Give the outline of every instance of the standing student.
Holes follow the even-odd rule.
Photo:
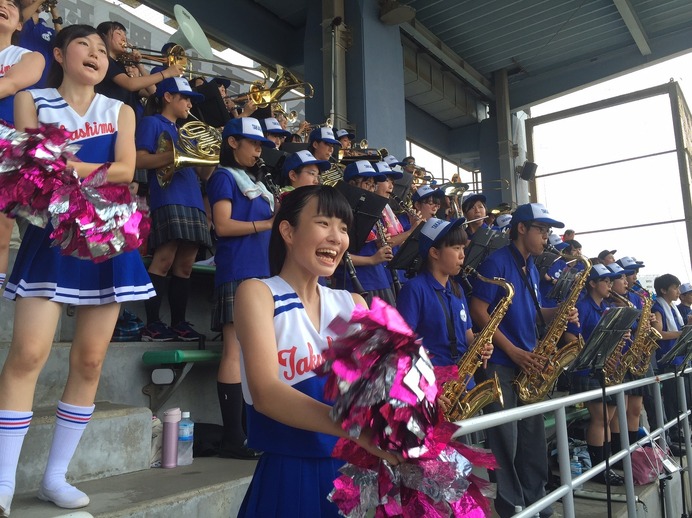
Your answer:
[[[309,144],[308,150],[319,160],[330,160],[333,154],[335,145],[340,147],[340,142],[335,137],[331,128],[327,127],[317,127],[310,132],[308,144]]]
[[[341,149],[348,150],[352,148],[353,141],[355,140],[356,136],[354,133],[346,129],[339,129],[334,132],[336,139],[340,142]]]
[[[606,300],[610,295],[613,284],[613,279],[622,276],[614,273],[604,265],[595,263],[589,273],[589,278],[585,288],[587,294],[576,304],[579,312],[579,324],[569,323],[565,335],[565,341],[568,343],[576,340],[580,333],[586,343],[593,331],[609,306]],[[600,463],[610,454],[611,431],[610,424],[616,409],[614,397],[606,396],[607,412],[606,424],[603,417],[603,404],[601,399],[586,402],[586,406],[589,412],[590,420],[586,436],[588,451],[593,465]],[[573,372],[571,380],[571,393],[578,393],[600,388],[600,382],[586,370]],[[621,485],[625,482],[621,477],[612,471],[600,473],[594,480],[604,484]],[[607,431],[604,435],[604,425]]]
[[[219,166],[207,181],[207,192],[212,211],[214,230],[217,238],[214,304],[212,312],[212,330],[223,330],[223,351],[217,378],[217,388],[224,429],[220,456],[229,458],[256,459],[260,454],[246,446],[246,436],[242,426],[243,405],[240,378],[240,346],[236,337],[234,307],[235,293],[242,281],[251,278],[262,278],[270,276],[267,254],[274,207],[274,197],[259,180],[256,164],[263,146],[274,148],[273,143],[264,137],[259,121],[253,118],[236,118],[229,121],[223,129]]]
[[[470,240],[475,233],[482,228],[489,228],[485,220],[487,215],[486,198],[483,194],[477,193],[466,193],[461,206],[462,214],[469,222],[466,230]]]
[[[265,137],[273,142],[278,150],[290,134],[292,133],[284,129],[276,118],[270,117],[260,120],[260,122]]]
[[[5,297],[16,300],[14,329],[11,347],[0,377],[0,445],[3,457],[0,467],[0,511],[8,515],[14,489],[16,468],[22,443],[32,416],[31,411],[37,379],[49,355],[63,303],[77,306],[75,331],[70,356],[70,365],[67,382],[57,408],[55,432],[38,496],[63,508],[78,508],[88,505],[90,497],[66,482],[65,473],[94,408],[94,401],[102,366],[122,302],[149,298],[155,293],[137,251],[123,253],[99,263],[64,255],[50,243],[51,224],[44,228],[29,226],[21,244],[13,271],[8,280]],[[107,180],[114,183],[129,183],[133,178],[135,166],[134,113],[120,102],[95,93],[94,86],[103,79],[108,65],[105,44],[92,26],[76,25],[63,29],[56,38],[55,61],[48,83],[57,87],[18,93],[15,100],[16,125],[19,130],[37,127],[41,124],[59,124],[73,135],[72,142],[81,146],[75,155],[81,160],[67,162],[82,179],[105,163],[110,163]],[[85,126],[94,123],[113,130],[96,136],[77,137]]]
[[[46,65],[41,76],[35,87],[45,87],[48,73],[53,60],[53,45],[55,36],[62,28],[63,20],[58,11],[57,4],[50,4],[49,11],[53,27],[48,26],[45,20],[39,16],[44,2],[41,0],[21,0],[22,10],[22,17],[24,20],[19,38],[19,46],[34,51],[40,52],[44,58]]]
[[[514,379],[522,370],[530,374],[544,368],[544,359],[533,352],[538,340],[538,324],[543,321],[548,322],[555,314],[555,308],[542,308],[538,289],[539,275],[533,259],[542,253],[551,227],[563,228],[564,224],[553,219],[544,205],[535,203],[519,206],[513,214],[510,230],[510,244],[493,252],[478,268],[479,273],[488,278],[499,277],[514,285],[515,294],[508,310],[493,337],[494,350],[487,367],[477,373],[477,382],[492,378],[496,373],[501,383],[505,409],[522,406],[513,386]],[[502,518],[514,515],[516,506],[526,507],[543,497],[548,478],[547,448],[543,416],[537,416],[501,425],[487,430],[488,443],[500,467],[491,475],[497,483],[496,511]],[[498,286],[475,279],[473,286],[473,296],[470,301],[471,318],[480,329],[488,324],[490,315],[506,293]],[[485,413],[502,411],[502,405],[492,403],[484,408]],[[567,317],[572,321],[578,321],[577,312],[573,309]],[[541,516],[552,516],[552,509],[541,510]]]
[[[685,283],[680,286],[680,304],[677,305],[677,308],[683,318],[683,322],[685,325],[692,324],[692,284],[688,283]]]
[[[440,189],[435,189],[426,184],[417,189],[411,197],[413,208],[420,217],[417,221],[411,221],[411,217],[406,213],[399,214],[399,219],[405,232],[414,228],[421,221],[426,221],[431,218],[434,217],[441,204],[444,194]]]
[[[23,18],[21,13],[19,0],[1,0],[0,5],[4,5],[7,17],[0,17],[0,119],[12,124],[14,120],[13,108],[14,96],[17,92],[35,84],[41,77],[45,63],[43,56],[39,53],[12,44],[13,38],[22,27]],[[0,289],[4,283],[9,263],[9,247],[14,221],[0,212]]]
[[[323,364],[322,354],[336,337],[328,325],[338,316],[347,320],[356,304],[366,305],[361,296],[340,290],[333,290],[320,285],[318,278],[331,276],[349,244],[348,228],[352,221],[351,209],[345,198],[331,186],[308,186],[294,190],[285,197],[273,225],[269,253],[272,278],[247,280],[237,290],[236,306],[238,338],[242,348],[243,393],[248,405],[248,444],[263,451],[239,513],[239,517],[288,518],[316,517],[335,518],[339,516],[338,506],[326,500],[342,462],[330,455],[338,437],[347,437],[346,431],[329,417],[330,405],[324,398],[325,377],[299,367],[304,363]],[[398,458],[372,446],[366,426],[356,442],[370,452],[396,465]]]
[[[154,252],[148,271],[157,295],[145,302],[147,325],[142,331],[142,341],[198,340],[202,335],[193,329],[185,317],[190,288],[190,277],[199,247],[211,248],[211,240],[199,180],[205,180],[211,171],[209,167],[201,168],[186,167],[173,173],[167,186],[162,186],[157,179],[157,169],[173,166],[173,150],[158,154],[158,143],[163,133],[169,136],[174,146],[178,139],[177,120],[187,118],[193,101],[201,101],[203,96],[194,92],[185,78],[169,78],[159,84],[155,95],[148,100],[147,107],[153,114],[141,119],[136,130],[137,168],[148,170],[149,199],[152,218],[152,231],[149,237],[149,248]],[[172,273],[168,289],[168,300],[171,312],[171,327],[161,321],[160,310],[168,273]]]
[[[320,182],[320,172],[328,170],[332,165],[326,160],[318,160],[307,150],[300,150],[286,157],[282,167],[279,182],[282,187],[282,191],[287,192],[299,187],[311,185],[318,185]]]

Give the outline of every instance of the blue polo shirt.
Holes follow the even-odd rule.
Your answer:
[[[218,237],[215,258],[216,268],[215,283],[217,287],[227,282],[259,277],[268,277],[270,273],[268,255],[269,243],[271,232],[269,230],[238,237]],[[232,204],[232,219],[239,221],[257,221],[266,220],[272,218],[272,213],[269,203],[263,197],[258,197],[251,200],[242,193],[231,173],[223,167],[218,167],[207,182],[207,193],[213,215],[213,205],[222,200],[230,200]]]
[[[471,320],[467,302],[462,290],[458,297],[453,294],[449,280],[446,286],[442,286],[429,271],[424,271],[407,283],[402,289],[397,298],[397,310],[411,327],[423,340],[423,345],[430,353],[432,364],[438,366],[447,366],[456,364],[469,347],[466,341],[466,331],[471,329]],[[456,354],[452,355],[448,330],[446,313],[453,322],[456,341]],[[437,293],[441,295],[446,307],[447,313],[444,311]]]
[[[406,213],[402,213],[397,215],[398,219],[401,224],[404,231],[405,232],[406,232],[411,229],[412,224],[411,223],[409,215]]]
[[[193,207],[205,212],[198,176],[192,167],[187,167],[174,173],[170,184],[164,188],[160,186],[156,176],[156,172],[153,168],[147,171],[150,199],[150,208],[152,212],[163,206],[170,205],[179,205],[187,207]],[[178,139],[178,129],[175,123],[159,114],[142,118],[137,125],[135,141],[137,149],[145,150],[150,153],[156,153],[158,148],[158,141],[161,134],[165,132],[171,137],[175,145]]]
[[[628,290],[627,295],[627,299],[633,304],[635,308],[641,310],[643,306],[643,302],[641,297],[638,295]]]
[[[550,308],[558,306],[558,300],[548,297],[554,286],[553,282],[547,281],[543,278],[540,278],[539,289],[541,293],[543,307]],[[567,266],[567,263],[561,258],[557,258],[546,273],[552,279],[559,279],[562,272]]]
[[[364,290],[369,291],[386,289],[392,287],[392,283],[391,276],[385,267],[386,263],[383,262],[373,266],[356,266],[355,268],[357,277]],[[351,279],[342,263],[337,268],[333,277],[335,285],[334,287],[338,289],[344,289],[350,292],[354,292],[355,290],[352,285]],[[376,254],[378,250],[376,241],[366,242],[356,255],[366,257],[372,256]]]
[[[687,323],[688,316],[692,310],[692,308],[689,307],[682,304],[677,304],[677,308],[681,315],[683,319],[683,323]]]
[[[470,230],[470,227],[466,227],[466,231],[469,241],[470,241],[475,233]],[[487,229],[488,227],[487,223],[483,223],[479,229]]]
[[[494,251],[478,268],[478,272],[485,277],[500,277],[511,283],[516,291],[510,306],[499,326],[502,333],[516,346],[527,351],[533,351],[538,341],[536,326],[537,318],[537,311],[533,298],[524,281],[520,270],[521,266],[526,266],[528,280],[537,297],[540,305],[541,297],[538,289],[539,275],[531,255],[526,262],[521,256],[513,243]],[[489,304],[489,312],[493,311],[498,303],[506,294],[502,287],[481,281],[476,278],[473,282],[473,296]],[[490,362],[508,366],[516,366],[505,353],[499,347],[495,347]]]
[[[579,317],[579,324],[568,323],[566,331],[576,336],[582,335],[585,344],[596,327],[608,307],[605,301],[602,301],[600,305],[596,303],[592,297],[587,294],[578,301],[575,305],[578,311]],[[573,374],[579,376],[586,376],[590,374],[590,369],[582,369],[584,370],[574,371]]]
[[[677,321],[674,329],[669,329],[668,322],[666,318],[664,310],[661,304],[667,302],[656,299],[652,306],[652,313],[657,313],[661,315],[662,323],[662,331],[679,331],[682,329],[677,324]],[[669,339],[663,340],[658,340],[659,347],[656,351],[656,357],[657,363],[672,347],[675,343],[677,339]],[[681,355],[675,357],[671,365],[676,366],[681,365],[685,356]]]
[[[34,23],[33,19],[30,16],[22,25],[22,27],[19,38],[19,46],[34,51],[40,52],[43,56],[45,60],[45,65],[40,80],[33,86],[36,88],[44,88],[54,59],[53,52],[53,45],[56,33],[54,29],[46,25],[45,19],[39,18],[38,23]]]

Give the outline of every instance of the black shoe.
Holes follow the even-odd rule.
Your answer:
[[[228,458],[244,460],[257,460],[263,453],[247,447],[246,442],[239,446],[234,446],[223,442],[219,450],[219,458]]]
[[[592,481],[603,484],[608,484],[611,486],[620,486],[624,485],[624,478],[614,472],[614,471],[610,470],[607,472],[602,472],[592,479],[594,480]]]

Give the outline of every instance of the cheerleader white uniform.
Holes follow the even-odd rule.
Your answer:
[[[240,510],[238,517],[339,517],[337,506],[326,500],[342,462],[331,457],[331,452],[337,440],[335,436],[294,428],[278,422],[256,411],[248,387],[243,363],[241,360],[242,387],[247,410],[248,446],[263,452]],[[317,377],[312,370],[323,363],[322,352],[328,348],[334,338],[328,328],[333,319],[338,316],[348,320],[355,305],[350,293],[342,290],[333,290],[320,285],[320,329],[315,329],[294,289],[279,276],[262,280],[271,290],[275,303],[274,317],[280,380],[285,383],[319,401],[329,403],[324,397],[325,377]]]
[[[125,252],[98,264],[91,261],[62,255],[57,247],[51,246],[50,232],[54,229],[50,223],[44,229],[30,224],[22,241],[12,273],[8,280],[4,296],[10,299],[20,297],[44,297],[56,302],[78,305],[95,305],[152,298],[155,293],[138,251]],[[82,145],[76,155],[84,162],[102,163],[114,161],[114,150],[118,128],[117,123],[121,102],[97,94],[83,117],[77,114],[60,95],[55,88],[30,90],[35,103],[39,124],[55,124],[71,132],[71,142]]]
[[[32,51],[22,47],[11,45],[0,51],[0,78],[5,76],[5,73],[13,66],[18,63],[23,55]],[[1,99],[0,100],[0,119],[14,125],[14,95],[10,95]]]

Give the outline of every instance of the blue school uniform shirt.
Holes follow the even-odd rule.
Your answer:
[[[575,305],[578,311],[579,317],[579,324],[569,322],[565,331],[577,336],[582,335],[584,342],[586,343],[608,307],[604,300],[598,305],[591,296],[587,295],[579,300]],[[589,375],[590,369],[585,369],[573,372],[574,375],[583,376]]]
[[[652,313],[657,313],[661,315],[662,323],[662,331],[678,331],[682,328],[676,324],[675,329],[669,329],[668,322],[663,308],[661,304],[667,303],[658,299],[652,304]],[[673,339],[658,340],[659,347],[656,351],[656,357],[657,363],[672,347],[675,343],[677,339],[673,338]],[[671,364],[673,366],[681,365],[685,356],[681,355],[675,357]]]
[[[156,171],[152,169],[147,171],[150,197],[150,208],[152,212],[163,206],[170,205],[179,205],[187,207],[194,207],[205,213],[198,177],[192,167],[186,167],[174,173],[170,184],[164,188],[160,186],[156,177]],[[151,153],[157,153],[159,136],[164,132],[170,136],[175,145],[178,140],[178,130],[176,124],[160,114],[145,117],[138,122],[135,139],[137,150],[141,149]]]
[[[475,233],[470,230],[470,227],[466,227],[466,231],[469,241],[470,241]],[[483,223],[479,229],[487,229],[488,227],[487,223]]]
[[[391,276],[385,267],[386,263],[383,262],[376,265],[368,266],[356,266],[355,268],[357,277],[364,290],[369,291],[379,290],[391,288],[392,283]],[[351,292],[355,292],[349,274],[341,264],[336,270],[333,277],[335,285],[334,288],[344,289]],[[375,255],[378,250],[376,241],[366,242],[356,255],[367,257]]]
[[[24,48],[15,45],[11,45],[0,51],[0,78],[5,76],[5,74],[9,69],[20,61],[22,56],[30,51]],[[0,119],[14,125],[14,95],[10,95],[0,99]]]
[[[447,282],[446,287],[439,283],[429,271],[424,271],[406,284],[402,289],[397,298],[397,309],[402,316],[410,326],[423,340],[424,347],[429,351],[432,364],[438,366],[447,366],[455,364],[468,349],[468,345],[466,341],[466,331],[471,329],[471,320],[467,302],[462,290],[458,297],[451,290],[451,282]],[[449,315],[454,325],[454,331],[456,336],[455,355],[450,349],[450,340],[447,323],[447,315]],[[441,295],[446,307],[447,314],[443,308],[437,293]]]
[[[538,341],[536,325],[537,311],[533,298],[524,280],[519,268],[526,265],[527,277],[540,305],[541,297],[538,289],[539,275],[531,256],[525,261],[513,243],[494,251],[478,268],[478,272],[485,277],[500,277],[511,283],[515,289],[515,293],[509,308],[498,328],[516,346],[527,351],[533,351]],[[503,288],[494,284],[483,282],[476,278],[473,282],[473,296],[489,304],[488,312],[492,313],[496,306],[507,293]],[[505,353],[499,347],[495,347],[489,362],[507,366],[516,366]]]
[[[641,297],[635,293],[628,291],[627,294],[627,299],[633,304],[635,308],[641,310],[643,307],[643,302]]]
[[[271,232],[269,230],[238,237],[218,237],[215,258],[216,268],[215,283],[217,287],[227,282],[236,281],[252,278],[268,277],[270,272],[269,268],[268,251]],[[230,172],[222,167],[218,167],[207,182],[207,193],[213,215],[213,205],[222,200],[230,200],[232,204],[232,210],[231,219],[242,221],[257,221],[266,220],[272,218],[272,213],[269,203],[264,198],[260,197],[249,199],[240,191],[235,180]]]
[[[45,60],[45,66],[41,77],[35,86],[40,88],[44,87],[53,61],[53,46],[56,33],[54,29],[46,25],[46,21],[40,18],[36,24],[31,17],[23,23],[19,38],[19,46],[32,51],[36,51],[41,53]]]
[[[548,296],[555,285],[550,281],[546,281],[544,278],[540,278],[539,288],[542,297],[543,307],[549,307],[547,308],[557,307],[558,303],[557,299],[549,298]],[[552,279],[557,280],[568,264],[561,258],[557,258],[549,268],[546,273]]]
[[[688,316],[692,310],[692,308],[689,307],[682,304],[678,304],[677,308],[681,315],[682,316],[683,322],[685,325],[687,322]]]

